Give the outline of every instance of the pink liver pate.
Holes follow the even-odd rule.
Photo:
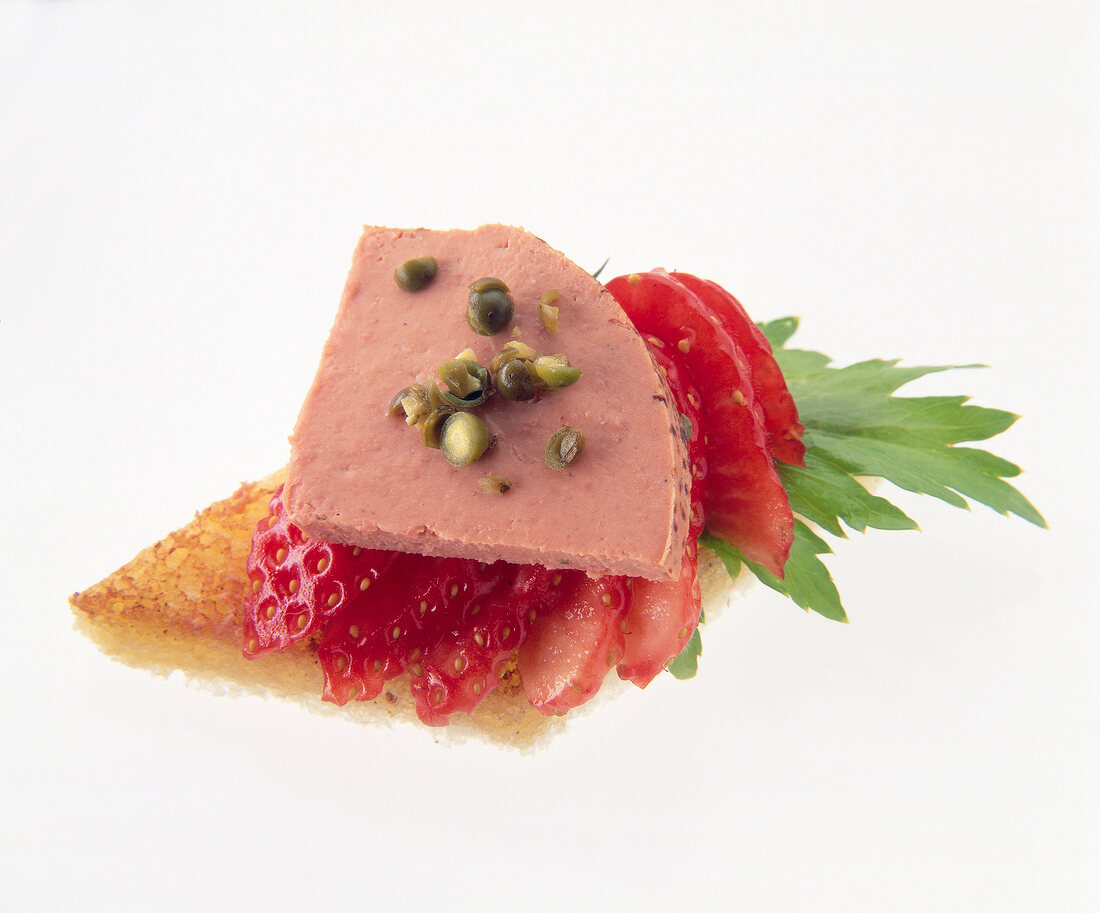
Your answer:
[[[529,232],[492,224],[470,232],[366,228],[356,251],[337,317],[294,432],[285,499],[293,520],[311,537],[375,548],[582,569],[593,575],[612,573],[666,580],[678,576],[686,532],[690,479],[676,411],[641,339],[612,297],[585,271]],[[395,391],[433,376],[437,367],[469,346],[486,366],[504,343],[516,337],[543,354],[564,353],[583,373],[579,383],[534,402],[510,402],[497,395],[478,411],[496,438],[496,446],[475,464],[455,469],[437,451],[423,446],[419,432],[386,412]],[[469,283],[488,275],[504,280],[516,300],[512,327],[493,338],[470,332],[465,319]],[[558,472],[545,465],[544,450],[550,434],[564,424],[579,427],[587,437],[587,449],[573,466]],[[437,258],[439,274],[427,288],[411,293],[398,288],[392,273],[404,260],[427,255]],[[549,289],[559,289],[560,327],[555,335],[542,326],[537,310],[539,298]],[[508,478],[513,487],[502,496],[479,491],[478,480],[489,473]]]

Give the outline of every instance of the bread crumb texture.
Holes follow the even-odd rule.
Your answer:
[[[206,508],[190,523],[155,543],[106,579],[70,597],[76,628],[115,661],[166,676],[179,670],[196,683],[221,695],[244,692],[298,701],[312,711],[360,723],[383,724],[410,722],[420,726],[405,681],[395,678],[374,701],[354,701],[341,708],[319,699],[324,679],[317,657],[317,640],[306,640],[285,651],[250,660],[243,656],[240,643],[243,599],[248,580],[245,570],[253,528],[267,514],[270,498],[286,477],[283,469],[258,482],[243,484],[233,495]],[[447,728],[429,730],[435,739],[453,743],[472,738],[522,750],[535,749],[563,728],[563,720],[542,715],[528,704],[514,660],[505,667],[498,686],[471,715],[456,714]],[[723,582],[721,564],[705,549],[700,554],[700,577],[706,593],[728,596],[728,579]],[[707,603],[708,618],[721,606]],[[610,674],[602,691],[617,691],[608,687],[615,676]]]

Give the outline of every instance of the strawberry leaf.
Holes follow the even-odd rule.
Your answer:
[[[806,468],[782,466],[784,486],[795,492],[791,508],[836,535],[839,519],[854,529],[877,528],[917,528],[903,523],[906,516],[881,498],[864,499],[852,486],[857,477],[881,477],[908,491],[930,495],[958,507],[967,508],[969,497],[1005,515],[1013,513],[1043,528],[1047,524],[1033,505],[1004,479],[1020,475],[1019,467],[986,451],[956,444],[985,440],[1006,431],[1019,417],[1012,413],[968,404],[964,396],[899,397],[891,395],[905,383],[951,367],[900,367],[896,361],[870,360],[839,369],[829,366],[829,359],[819,353],[779,348],[775,353],[805,426]]]
[[[669,672],[677,679],[684,680],[692,678],[697,674],[699,658],[702,653],[701,635],[697,626],[690,640],[681,652],[667,667]]]
[[[781,348],[796,331],[800,322],[799,318],[792,316],[775,320],[768,323],[762,323],[758,325],[773,348]]]
[[[829,357],[817,352],[782,348],[798,327],[798,318],[786,318],[759,325],[773,347],[804,426],[805,466],[776,465],[794,512],[833,536],[846,536],[844,529],[918,529],[917,524],[902,510],[862,485],[861,478],[882,478],[908,491],[930,495],[958,507],[969,508],[968,498],[1004,514],[1014,514],[1045,529],[1046,522],[1036,508],[1005,479],[1018,477],[1021,468],[980,448],[956,446],[964,442],[984,441],[1007,430],[1019,417],[1009,412],[971,405],[965,396],[894,397],[901,386],[926,375],[968,366],[901,367],[896,360],[870,360],[834,369]],[[832,550],[802,520],[795,520],[795,538],[782,580],[747,560],[733,546],[707,533],[699,542],[717,553],[733,578],[746,565],[764,584],[791,598],[797,605],[841,622],[848,620],[835,586],[819,556]]]
[[[837,537],[846,536],[838,521],[842,521],[851,529],[862,532],[869,527],[897,530],[916,529],[918,525],[900,509],[884,498],[873,495],[849,473],[844,465],[836,462],[824,451],[807,447],[804,468],[777,463],[777,469],[794,511]]]
[[[732,577],[736,576],[743,564],[764,584],[795,602],[801,608],[814,611],[828,619],[844,622],[848,620],[836,587],[827,569],[818,556],[833,553],[827,544],[802,521],[796,520],[794,526],[794,538],[783,579],[778,578],[758,564],[747,560],[735,547],[709,534],[700,537],[700,544],[716,553]]]

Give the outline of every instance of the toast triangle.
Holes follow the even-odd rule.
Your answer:
[[[287,651],[249,661],[241,652],[241,612],[248,579],[245,570],[252,530],[268,511],[268,502],[286,475],[283,469],[260,481],[241,485],[235,493],[199,512],[190,523],[140,552],[134,559],[103,580],[69,598],[78,629],[110,657],[126,665],[166,675],[180,670],[191,680],[219,693],[251,693],[298,701],[311,710],[361,722],[417,722],[414,705],[403,682],[395,681],[375,700],[338,707],[320,700],[323,676],[316,654],[316,641],[304,641]],[[451,740],[469,736],[528,749],[561,728],[562,721],[544,716],[527,703],[517,671],[511,663],[496,688],[470,716],[456,714],[447,728],[432,731]]]

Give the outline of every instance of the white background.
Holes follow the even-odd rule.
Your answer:
[[[1100,907],[1097,770],[1100,742],[1095,554],[1100,118],[1100,18],[1095,4],[419,4],[139,4],[8,2],[0,5],[0,457],[3,740],[0,744],[0,907],[6,910],[464,910],[1067,911]],[[686,685],[668,678],[604,704],[536,755],[440,743],[425,729],[368,729],[261,699],[223,697],[112,664],[71,629],[67,599],[237,485],[276,468],[332,318],[360,224],[470,228],[488,220],[523,224],[592,270],[609,255],[608,276],[663,264],[720,280],[760,319],[802,314],[799,342],[845,362],[873,356],[993,366],[923,382],[919,392],[962,392],[1025,417],[991,448],[1028,468],[1019,484],[1051,521],[1049,533],[978,507],[971,515],[923,498],[899,496],[925,532],[856,535],[829,561],[853,622],[846,627],[807,616],[758,586],[706,628],[703,673]]]

